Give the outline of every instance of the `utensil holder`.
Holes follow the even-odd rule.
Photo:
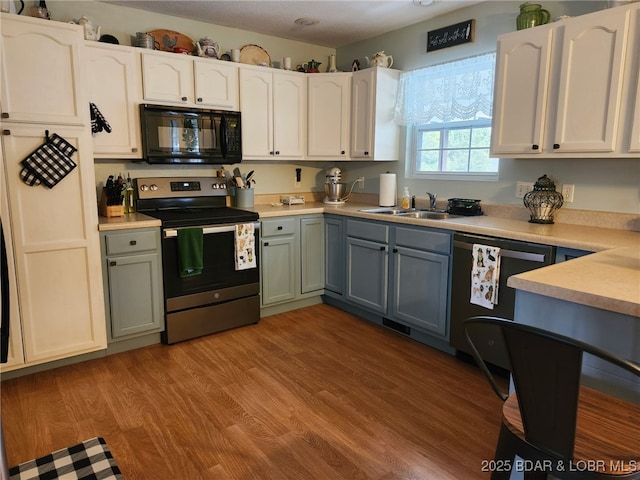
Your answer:
[[[235,201],[236,207],[243,208],[254,208],[254,189],[240,188],[236,188]]]
[[[110,218],[115,217],[125,217],[124,206],[122,205],[107,205],[107,200],[108,196],[106,192],[106,188],[103,187],[99,204],[99,214],[104,217]]]

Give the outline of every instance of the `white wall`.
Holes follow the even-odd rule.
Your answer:
[[[403,161],[377,164],[338,164],[349,178],[365,177],[365,191],[375,194],[378,183],[378,174],[388,171],[397,173],[399,190],[408,185],[413,194],[423,198],[426,191],[434,192],[441,198],[459,197],[480,199],[497,203],[522,204],[522,200],[515,197],[515,185],[517,181],[533,182],[543,174],[547,174],[559,184],[565,183],[576,185],[574,202],[563,207],[567,208],[630,213],[640,213],[640,159],[500,159],[500,178],[498,182],[481,182],[434,180],[410,180],[405,178]],[[495,50],[497,35],[515,30],[515,20],[519,10],[519,1],[494,1],[483,3],[396,31],[337,49],[338,64],[340,69],[349,69],[353,59],[368,56],[382,49],[394,58],[393,68],[408,70]],[[428,31],[474,18],[476,22],[475,42],[426,53],[426,37]],[[605,8],[607,2],[587,1],[544,2],[543,6],[549,10],[552,18],[562,15],[578,15]]]

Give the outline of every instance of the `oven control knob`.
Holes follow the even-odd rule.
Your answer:
[[[226,184],[223,183],[219,185],[219,188],[222,189],[226,189]]]
[[[219,188],[218,184],[215,183],[211,185],[212,189],[217,189]]]
[[[143,183],[140,187],[140,190],[143,191],[148,191],[149,189],[148,185],[144,184]]]
[[[150,187],[149,187],[151,191],[157,191],[159,187],[155,184],[151,184]]]

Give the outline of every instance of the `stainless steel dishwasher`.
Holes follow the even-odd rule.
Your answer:
[[[515,290],[507,286],[507,280],[510,276],[552,264],[555,257],[555,247],[538,244],[470,234],[454,234],[451,305],[450,345],[459,352],[471,353],[464,332],[463,320],[472,316],[481,315],[494,316],[514,320]],[[473,261],[473,244],[479,244],[501,248],[500,273],[498,287],[498,303],[491,309],[470,303],[471,285],[471,273]],[[505,369],[509,368],[500,337],[491,333],[477,340],[476,345],[487,362]]]

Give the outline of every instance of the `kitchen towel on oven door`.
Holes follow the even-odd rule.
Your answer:
[[[237,224],[235,227],[235,270],[242,270],[256,268],[255,246],[254,227],[254,223],[247,223],[243,224]]]
[[[180,228],[177,232],[177,242],[179,266],[179,273],[181,278],[183,278],[201,275],[204,267],[203,262],[203,229],[198,227],[193,228]]]
[[[471,273],[471,290],[470,303],[491,309],[498,304],[498,292],[500,269],[500,248],[478,244],[473,244],[473,263]]]

